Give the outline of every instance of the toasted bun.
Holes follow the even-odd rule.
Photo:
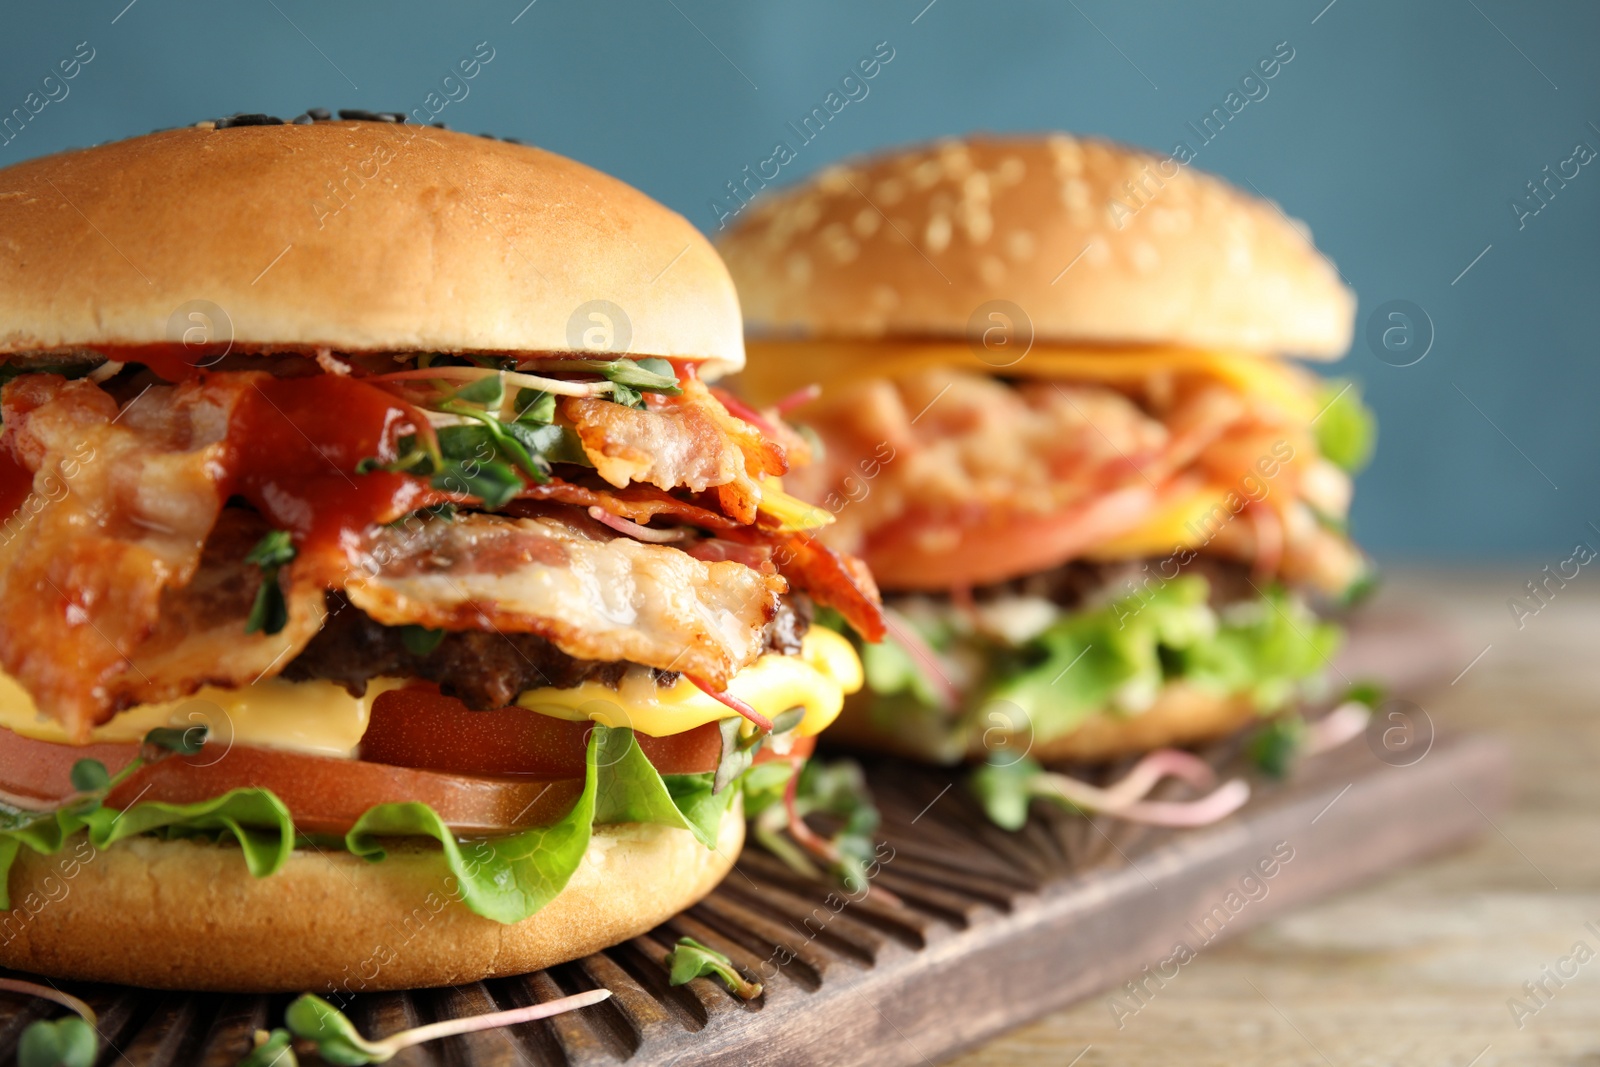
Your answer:
[[[192,840],[125,839],[70,869],[61,865],[89,846],[81,836],[68,840],[62,853],[43,857],[23,847],[9,879],[14,911],[0,914],[0,964],[56,977],[162,988],[251,992],[351,992],[450,985],[530,971],[574,959],[645,932],[706,895],[728,872],[742,845],[745,824],[738,808],[724,818],[717,850],[705,849],[688,831],[647,824],[596,827],[587,855],[563,891],[534,916],[512,926],[495,923],[448,899],[452,885],[434,849],[397,847],[375,865],[345,852],[295,851],[282,871],[262,879],[251,877],[236,849]]]
[[[1035,740],[1031,755],[1042,762],[1103,762],[1171,746],[1184,746],[1222,738],[1238,730],[1260,717],[1248,697],[1218,697],[1181,684],[1169,684],[1150,708],[1131,716],[1104,714],[1093,716],[1072,732],[1055,738]],[[975,759],[984,754],[974,750]]]
[[[981,306],[998,299],[1020,307],[1038,341],[1108,344],[1169,344],[1201,348],[1337,357],[1350,345],[1354,300],[1329,261],[1317,252],[1304,225],[1287,219],[1276,206],[1171,159],[1106,141],[1056,134],[1040,136],[982,136],[908,148],[829,168],[799,187],[758,198],[720,246],[735,278],[751,332],[822,337],[966,336]]]
[[[0,353],[178,341],[196,327],[239,351],[325,347],[338,351],[466,351],[559,352],[613,345],[629,353],[703,361],[711,375],[735,370],[744,362],[738,302],[725,269],[707,241],[684,219],[617,179],[540,149],[421,126],[342,121],[301,125],[178,129],[24,162],[0,171]],[[587,317],[593,300],[621,308],[628,326]],[[197,307],[211,325],[187,316]]]
[[[1093,715],[1071,732],[1050,738],[991,730],[975,732],[968,742],[967,759],[979,763],[996,751],[1027,756],[1042,762],[1103,762],[1168,746],[1183,746],[1225,737],[1259,717],[1249,699],[1242,697],[1218,697],[1182,683],[1169,683],[1150,708],[1133,715],[1105,712]],[[908,737],[873,719],[867,711],[868,700],[847,700],[844,711],[827,734],[831,742],[928,761],[929,755],[915,737]]]

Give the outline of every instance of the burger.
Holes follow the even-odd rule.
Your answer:
[[[808,452],[804,438],[706,383],[744,363],[738,300],[720,259],[686,221],[625,184],[545,150],[372,116],[339,121],[320,112],[289,121],[247,115],[24,162],[0,174],[0,905],[0,964],[49,975],[171,988],[347,993],[466,982],[567,961],[642,932],[706,894],[729,869],[743,842],[742,802],[779,798],[861,674],[849,642],[811,621],[814,603],[880,633],[878,596],[860,563],[821,544],[778,477]]]
[[[1174,159],[1103,141],[1058,134],[954,139],[851,161],[753,204],[719,244],[744,302],[750,363],[736,384],[752,402],[777,405],[817,434],[826,457],[790,487],[835,521],[822,535],[835,550],[861,554],[885,591],[891,640],[864,651],[866,683],[831,736],[939,762],[986,758],[1097,761],[1218,737],[1317,694],[1339,630],[1323,618],[1368,585],[1370,566],[1346,533],[1352,474],[1369,455],[1373,424],[1353,385],[1321,378],[1282,357],[1337,358],[1350,342],[1354,299],[1304,229],[1274,206]]]

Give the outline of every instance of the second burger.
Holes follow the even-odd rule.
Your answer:
[[[1223,735],[1314,690],[1339,637],[1308,605],[1344,600],[1362,588],[1370,567],[1345,533],[1352,475],[1370,452],[1372,424],[1353,387],[1325,381],[1278,357],[1336,358],[1348,346],[1355,302],[1333,267],[1275,206],[1167,158],[1107,142],[1054,135],[957,139],[850,162],[756,205],[722,244],[752,332],[742,390],[759,404],[775,403],[818,432],[827,456],[796,489],[838,520],[826,533],[835,547],[863,555],[889,597],[892,641],[865,651],[868,690],[850,702],[839,730],[857,741],[937,761],[984,758],[1002,748],[1045,760],[1100,760]]]

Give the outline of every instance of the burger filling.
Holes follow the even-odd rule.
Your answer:
[[[831,630],[810,627],[813,600],[873,637],[883,630],[876,592],[860,565],[811,536],[819,514],[785,495],[777,479],[807,446],[774,418],[727,403],[684,365],[649,359],[262,355],[193,361],[185,350],[149,348],[16,361],[0,366],[0,512],[0,788],[5,804],[0,876],[22,844],[47,853],[81,830],[100,848],[132,833],[203,835],[237,843],[255,874],[271,873],[306,834],[375,858],[390,835],[435,838],[469,908],[505,922],[526,917],[557,892],[582,858],[595,823],[653,822],[690,830],[710,847],[733,797],[771,806],[861,674],[850,644]]]
[[[1131,716],[1151,708],[1171,683],[1180,682],[1223,698],[1245,696],[1262,712],[1279,710],[1300,696],[1317,693],[1326,662],[1339,645],[1339,627],[1318,618],[1301,598],[1278,585],[1254,588],[1246,564],[1198,558],[1189,567],[1163,578],[1160,559],[1104,564],[1077,562],[1017,581],[980,587],[958,601],[946,596],[916,594],[892,597],[890,636],[883,644],[861,648],[869,697],[864,710],[876,726],[927,758],[946,762],[1029,748],[1031,743],[1065,735],[1094,715]]]
[[[829,445],[825,460],[791,482],[838,519],[822,536],[838,549],[861,553],[888,590],[891,640],[866,652],[869,715],[903,743],[939,759],[982,754],[997,730],[1046,740],[1069,732],[1093,714],[1131,715],[1151,707],[1168,683],[1185,682],[1222,698],[1248,697],[1262,712],[1279,710],[1318,681],[1338,641],[1337,627],[1318,621],[1309,604],[1345,601],[1366,585],[1369,566],[1345,534],[1352,476],[1371,452],[1372,419],[1349,384],[1323,381],[1276,361],[1244,355],[1137,349],[1114,352],[1039,346],[1010,367],[979,373],[967,346],[879,342],[871,364],[891,371],[883,378],[848,369],[867,354],[847,344],[772,342],[764,363],[839,375],[825,396],[798,413]]]

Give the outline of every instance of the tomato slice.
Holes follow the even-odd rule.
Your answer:
[[[1053,513],[1031,516],[1010,508],[988,508],[957,516],[910,513],[872,532],[862,555],[881,588],[893,590],[939,590],[998,582],[1045,570],[1092,550],[1097,545],[1134,528],[1155,510],[1155,494],[1146,486],[1126,487]]]
[[[183,804],[202,802],[238,788],[265,788],[288,806],[297,829],[305,833],[342,834],[367,810],[377,804],[417,801],[430,806],[451,829],[464,834],[497,832],[554,823],[569,811],[582,789],[582,779],[498,778],[451,774],[269,749],[238,746],[219,754],[206,749],[192,756],[171,756],[139,769],[107,797],[107,806],[119,809],[144,800]]]
[[[477,712],[470,711],[459,700],[442,694],[436,685],[419,684],[383,693],[376,699],[359,751],[363,760],[438,771],[480,774],[536,774],[554,777],[582,777],[591,724],[543,715],[516,707]],[[705,769],[707,738],[697,730],[664,739],[637,736],[641,746],[662,773],[688,773]],[[714,768],[719,740],[712,728],[709,757]]]
[[[102,744],[79,746],[51,743],[27,738],[8,729],[0,728],[0,790],[15,797],[34,800],[55,801],[71,795],[75,791],[70,779],[71,767],[81,759],[99,760],[113,776],[138,755],[139,746],[135,744]]]
[[[376,701],[358,760],[255,747],[210,745],[191,756],[171,755],[138,769],[106,798],[107,806],[120,809],[144,801],[186,804],[202,802],[238,788],[266,788],[286,804],[299,831],[317,834],[344,834],[366,810],[378,804],[416,801],[429,805],[453,831],[463,834],[493,833],[553,823],[567,813],[581,791],[590,723],[557,719],[519,708],[475,713],[431,686],[418,685],[384,694]],[[97,759],[114,775],[139,755],[140,745],[128,743],[75,746],[39,741],[0,728],[0,792],[23,800],[58,801],[74,794],[69,771],[79,759]],[[714,723],[662,738],[635,734],[642,750],[662,774],[702,773],[716,769],[721,743]],[[782,758],[763,748],[755,762],[810,756],[815,739],[803,738]]]
[[[442,694],[437,686],[420,684],[384,693],[377,698],[359,752],[363,760],[408,767],[465,774],[581,777],[584,773],[590,723],[547,716],[518,707],[478,712],[470,711],[460,701]],[[720,734],[714,722],[662,738],[636,732],[640,748],[661,774],[705,773],[715,770],[720,758]],[[797,740],[791,755],[808,756],[815,744],[810,738]],[[757,763],[776,757],[769,749],[757,753]]]

